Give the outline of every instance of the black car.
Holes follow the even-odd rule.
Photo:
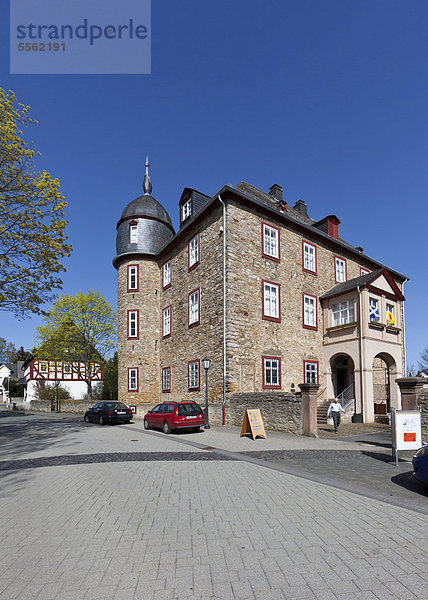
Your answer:
[[[107,423],[117,423],[124,422],[129,423],[133,416],[130,408],[121,402],[109,401],[111,402],[99,402],[85,412],[84,419],[85,423],[94,422],[103,425]]]

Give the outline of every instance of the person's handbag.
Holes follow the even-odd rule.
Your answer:
[[[333,425],[334,423],[333,424],[333,419],[332,417],[328,417],[327,420],[327,425]]]

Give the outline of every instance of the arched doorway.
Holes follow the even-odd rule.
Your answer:
[[[372,365],[373,381],[373,391],[374,413],[376,415],[380,415],[390,413],[391,407],[391,375],[396,372],[396,365],[394,360],[388,353],[379,353],[374,357]]]
[[[354,385],[354,363],[351,357],[346,354],[338,354],[331,358],[330,363],[334,396],[339,398],[342,394],[347,399],[355,398]]]

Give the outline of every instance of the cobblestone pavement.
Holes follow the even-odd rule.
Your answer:
[[[346,453],[341,440],[319,450],[319,440],[306,440],[304,448],[292,449],[293,439],[285,435],[281,447],[280,436],[268,434],[269,444],[263,446],[268,463],[253,455],[241,454],[255,448],[253,440],[236,441],[234,429],[168,436],[154,432],[145,432],[140,424],[116,427],[89,426],[72,421],[25,417],[27,423],[2,419],[0,425],[2,445],[0,480],[0,600],[313,600],[426,600],[428,596],[428,517],[420,512],[283,472],[281,465],[295,452],[295,461],[316,452],[340,452],[335,459],[362,454],[350,445]],[[381,469],[388,466],[383,460],[377,460]]]

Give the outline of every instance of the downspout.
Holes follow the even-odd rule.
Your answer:
[[[223,389],[222,412],[222,425],[225,425],[226,392],[226,205],[218,194],[218,198],[222,206],[223,214]]]
[[[361,410],[361,415],[363,412],[363,398],[365,398],[364,382],[363,371],[363,339],[362,330],[363,322],[362,313],[361,290],[360,286],[357,286],[358,293],[359,315],[359,349],[360,371],[360,390],[361,398],[360,396]],[[355,400],[355,415],[357,409]]]
[[[407,376],[407,363],[406,348],[405,327],[405,303],[403,300],[402,305],[402,315],[403,321],[402,325],[403,331],[404,356],[404,371],[402,376],[405,377]],[[403,288],[402,292],[404,297],[404,285],[408,280],[408,278],[406,278],[403,283]]]

